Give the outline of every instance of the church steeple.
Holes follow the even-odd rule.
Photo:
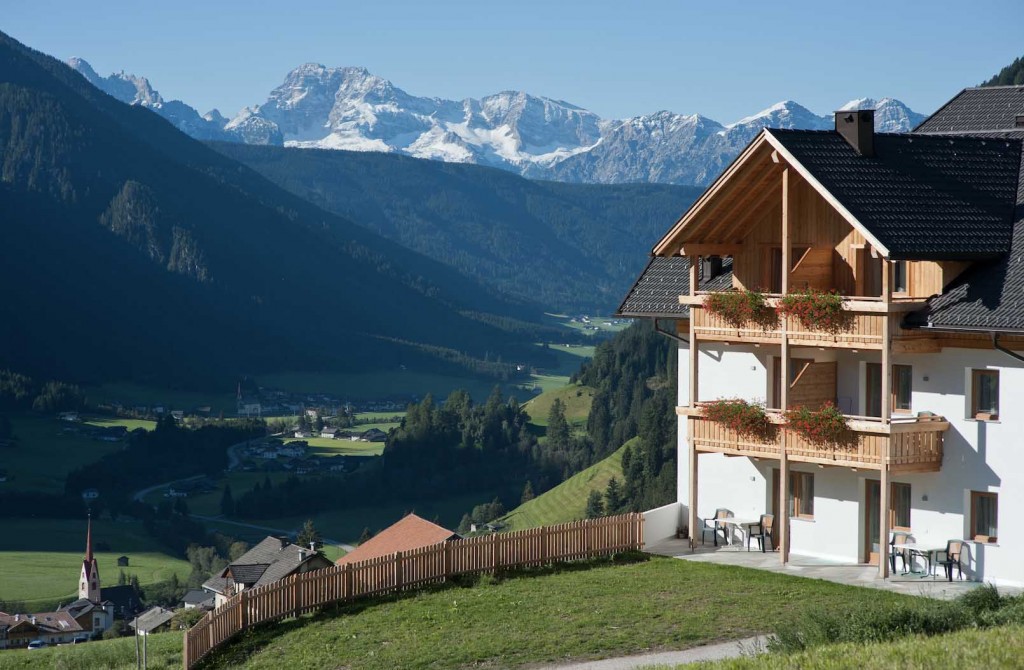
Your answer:
[[[91,535],[91,513],[87,523],[87,532],[86,551],[81,570],[79,590],[78,594],[79,598],[86,599],[95,603],[99,603],[101,595],[100,579],[98,569],[98,564],[94,556],[93,551]]]

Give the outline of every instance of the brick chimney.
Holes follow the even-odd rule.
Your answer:
[[[864,110],[835,111],[835,129],[861,156],[868,157],[874,156],[874,110],[869,108]]]

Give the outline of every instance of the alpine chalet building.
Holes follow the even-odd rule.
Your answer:
[[[678,341],[678,504],[667,510],[696,543],[743,536],[745,523],[772,514],[768,545],[786,562],[791,553],[827,560],[878,564],[881,578],[891,572],[890,554],[908,555],[898,544],[918,547],[917,564],[939,575],[1024,587],[1024,168],[1024,86],[965,89],[909,134],[876,134],[871,110],[836,112],[834,131],[764,129],[654,247],[649,264],[619,309],[621,316],[653,318]],[[717,514],[737,523],[708,521]],[[662,522],[662,536],[676,530]]]

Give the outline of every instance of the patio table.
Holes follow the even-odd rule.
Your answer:
[[[927,569],[920,575],[923,577],[931,573],[933,562],[933,557],[935,553],[947,549],[944,542],[940,547],[933,544],[916,542],[906,542],[906,543],[894,546],[892,551],[898,551],[907,552],[908,560],[909,570],[902,574],[918,574],[914,569],[913,556],[917,555],[925,557],[927,564]]]
[[[745,542],[749,530],[749,526],[760,523],[760,518],[753,519],[737,517],[729,517],[722,519],[717,519],[715,523],[720,523],[726,526],[734,526],[738,528]],[[733,545],[733,534],[727,527],[727,539],[729,546]]]

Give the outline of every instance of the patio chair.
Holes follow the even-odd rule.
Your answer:
[[[961,558],[964,550],[965,543],[961,540],[949,540],[944,551],[936,552],[936,563],[944,568],[948,581],[952,581],[953,568],[955,565],[958,573],[958,579],[962,580],[963,578]]]
[[[727,526],[719,524],[719,520],[727,518],[732,516],[731,511],[725,508],[717,508],[713,517],[702,519],[703,523],[702,534],[702,544],[705,544],[705,535],[708,531],[712,533],[715,547],[717,545],[717,539],[719,531],[722,532],[724,541],[729,539],[725,534],[727,531]]]
[[[908,557],[904,551],[898,548],[902,545],[906,544],[911,538],[911,534],[904,531],[894,531],[890,537],[890,549],[889,556],[891,573],[896,573],[896,564],[897,552],[902,561],[904,574],[908,571]]]
[[[755,538],[758,540],[761,551],[765,553],[765,544],[771,541],[773,550],[775,549],[772,537],[773,529],[774,516],[770,514],[761,514],[758,524],[750,524],[747,536],[747,547],[749,553],[751,540]]]

